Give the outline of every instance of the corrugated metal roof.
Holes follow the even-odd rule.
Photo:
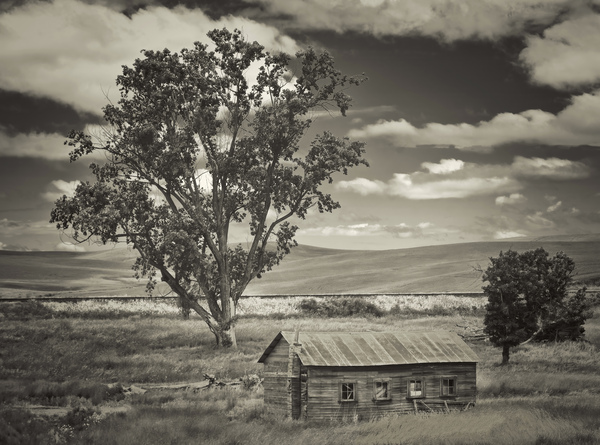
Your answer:
[[[435,363],[478,362],[478,357],[470,347],[455,333],[444,331],[421,331],[409,332],[398,331],[394,332],[299,332],[300,349],[299,356],[304,366],[378,366],[404,364]],[[266,350],[258,361],[262,363],[283,337],[290,345],[294,341],[294,332],[280,332]]]

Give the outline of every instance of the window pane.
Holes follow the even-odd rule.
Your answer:
[[[409,396],[414,397],[422,396],[422,380],[412,380],[410,381],[409,392]]]
[[[354,400],[354,383],[342,383],[341,394],[342,401],[343,400]]]
[[[442,379],[442,395],[455,395],[456,393],[456,380],[453,378],[444,378],[446,379]]]
[[[387,399],[388,397],[388,382],[377,382],[375,383],[376,387],[376,393],[375,395],[376,399]]]

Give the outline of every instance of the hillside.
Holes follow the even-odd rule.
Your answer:
[[[473,269],[478,266],[487,267],[489,257],[509,249],[521,251],[543,246],[550,254],[563,250],[576,261],[577,281],[597,284],[600,280],[600,236],[548,237],[533,239],[514,239],[505,241],[468,243],[381,251],[334,250],[309,246],[299,246],[283,261],[282,265],[252,283],[247,290],[246,295],[300,294],[456,292],[477,292],[481,290],[480,274]],[[73,252],[22,252],[0,251],[0,297],[68,296],[144,295],[145,282],[138,282],[132,275],[131,265],[135,258],[134,253],[125,249],[113,249],[105,251],[77,253]]]

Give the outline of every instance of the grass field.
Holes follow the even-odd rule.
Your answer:
[[[481,292],[481,275],[472,268],[480,266],[485,268],[491,257],[509,249],[524,251],[542,246],[552,255],[562,250],[576,262],[577,280],[593,285],[600,285],[600,236],[595,234],[568,238],[552,237],[535,240],[517,239],[506,241],[466,243],[381,251],[360,251],[327,249],[302,245],[295,248],[282,264],[250,284],[245,295],[347,294],[368,293]],[[91,252],[12,252],[0,251],[0,298],[69,297],[112,295],[144,296],[146,282],[134,280],[131,267],[136,254],[124,248],[115,248],[110,250]],[[158,285],[157,296],[166,293],[167,289]]]
[[[376,317],[315,318],[273,311],[264,315],[249,314],[241,318],[238,324],[238,350],[214,350],[212,335],[197,317],[184,322],[169,305],[155,311],[132,306],[99,305],[75,308],[63,303],[41,304],[31,302],[0,305],[0,361],[0,443],[179,444],[403,444],[600,444],[600,310],[586,323],[587,343],[530,344],[513,350],[509,366],[500,366],[501,352],[483,340],[471,344],[481,360],[478,366],[478,404],[467,412],[427,413],[379,419],[356,423],[309,423],[276,418],[264,412],[261,389],[210,389],[197,392],[165,389],[124,396],[122,387],[152,383],[201,381],[206,373],[228,381],[263,372],[256,360],[279,330],[394,330],[445,329],[460,332],[458,325],[481,326],[482,315],[437,308],[425,313],[407,303],[402,309]],[[33,405],[52,405],[66,408],[66,417],[37,417],[27,409]]]

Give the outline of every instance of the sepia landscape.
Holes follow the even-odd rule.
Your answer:
[[[597,238],[581,236],[567,240],[553,239],[491,243],[474,243],[378,252],[332,250],[300,245],[277,271],[256,284],[240,302],[237,350],[214,349],[213,339],[205,324],[195,315],[184,321],[174,298],[145,299],[143,284],[130,279],[131,252],[121,249],[93,253],[1,252],[0,303],[2,348],[0,386],[2,397],[2,438],[4,443],[133,443],[274,444],[284,441],[291,444],[490,443],[594,444],[600,440],[600,337]],[[478,356],[476,404],[466,411],[421,409],[416,413],[359,420],[304,422],[268,414],[263,402],[263,365],[256,362],[278,331],[308,331],[450,331],[461,335]],[[514,348],[509,365],[500,366],[500,349],[490,344],[482,333],[486,299],[481,293],[481,278],[474,268],[487,266],[487,258],[504,249],[525,250],[536,246],[564,250],[577,260],[576,280],[593,290],[587,293],[594,306],[594,313],[585,323],[585,342],[532,343]],[[305,304],[311,297],[318,302],[347,301],[330,307],[326,315]],[[363,271],[357,293],[351,291],[356,272]],[[307,290],[299,297],[291,289]]]
[[[600,445],[600,0],[0,0],[0,444],[17,445],[281,445]]]

